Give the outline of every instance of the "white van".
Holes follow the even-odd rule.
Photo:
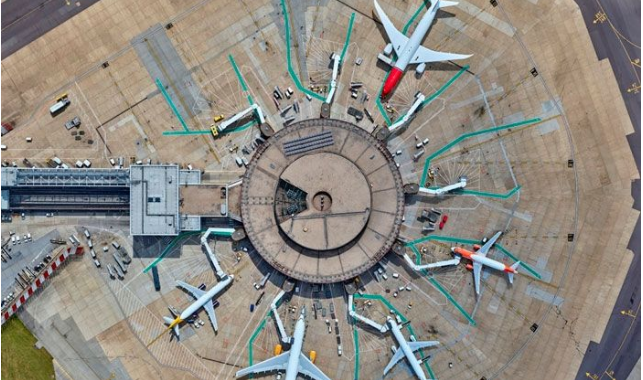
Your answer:
[[[70,100],[68,98],[64,97],[64,98],[59,99],[55,104],[50,107],[50,112],[51,116],[54,116],[61,112],[70,104]]]

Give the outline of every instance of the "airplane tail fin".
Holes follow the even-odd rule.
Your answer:
[[[521,262],[519,261],[515,263],[509,268],[513,269],[513,272],[507,272],[509,280],[510,283],[513,284],[514,276],[515,273],[519,273],[517,272],[517,268],[521,265]]]
[[[452,6],[454,6],[458,5],[458,2],[455,1],[439,0],[438,4],[438,8],[440,9]]]

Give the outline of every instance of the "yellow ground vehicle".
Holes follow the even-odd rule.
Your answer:
[[[211,125],[210,129],[213,136],[214,137],[216,138],[217,137],[219,133],[217,125],[213,124],[214,125]]]
[[[219,122],[225,118],[223,114],[220,114],[215,116],[214,117],[213,119],[215,123]]]
[[[66,93],[61,94],[60,96],[56,98],[56,102],[59,102],[68,97],[68,94]]]

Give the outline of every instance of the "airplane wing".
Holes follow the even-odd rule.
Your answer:
[[[203,306],[204,310],[206,311],[215,332],[218,331],[218,326],[214,309],[214,306],[212,301],[207,301]]]
[[[234,377],[239,378],[251,374],[256,374],[280,370],[286,370],[288,363],[290,352],[286,352],[276,356],[268,359],[264,361],[254,365],[248,367],[238,371]]]
[[[180,287],[187,291],[196,299],[200,297],[205,294],[205,292],[197,288],[182,281],[177,281],[176,283],[178,287]]]
[[[473,262],[473,273],[474,277],[475,289],[476,294],[480,295],[480,284],[481,272],[483,265],[477,262]]]
[[[502,231],[499,231],[489,240],[476,252],[475,253],[486,257],[486,256],[495,243],[502,234]]]
[[[470,57],[473,55],[468,55],[449,53],[442,52],[436,51],[426,48],[422,46],[419,46],[410,62],[412,64],[426,63],[435,62],[440,62],[444,61],[465,59]]]
[[[435,341],[417,341],[413,342],[408,342],[408,344],[412,351],[414,352],[421,349],[435,346],[439,344],[439,342]]]
[[[379,18],[383,25],[386,33],[390,41],[394,48],[395,52],[399,54],[399,52],[406,43],[408,39],[404,34],[397,30],[386,14],[384,12],[376,0],[374,0],[375,8]]]
[[[383,374],[386,375],[397,363],[398,362],[405,357],[403,351],[403,350],[398,348],[392,358],[388,364],[385,368]]]
[[[300,353],[300,358],[299,363],[298,372],[314,380],[332,380],[328,377],[317,367],[304,355]]]

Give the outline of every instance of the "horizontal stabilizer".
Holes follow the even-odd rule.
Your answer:
[[[180,337],[179,326],[177,323],[173,328],[174,333],[175,337],[176,335],[177,341],[180,341]]]
[[[507,272],[510,284],[513,284],[514,276],[515,273],[519,273],[517,272],[517,268],[521,265],[521,262],[519,261],[515,263],[510,267],[515,271],[513,272]]]

